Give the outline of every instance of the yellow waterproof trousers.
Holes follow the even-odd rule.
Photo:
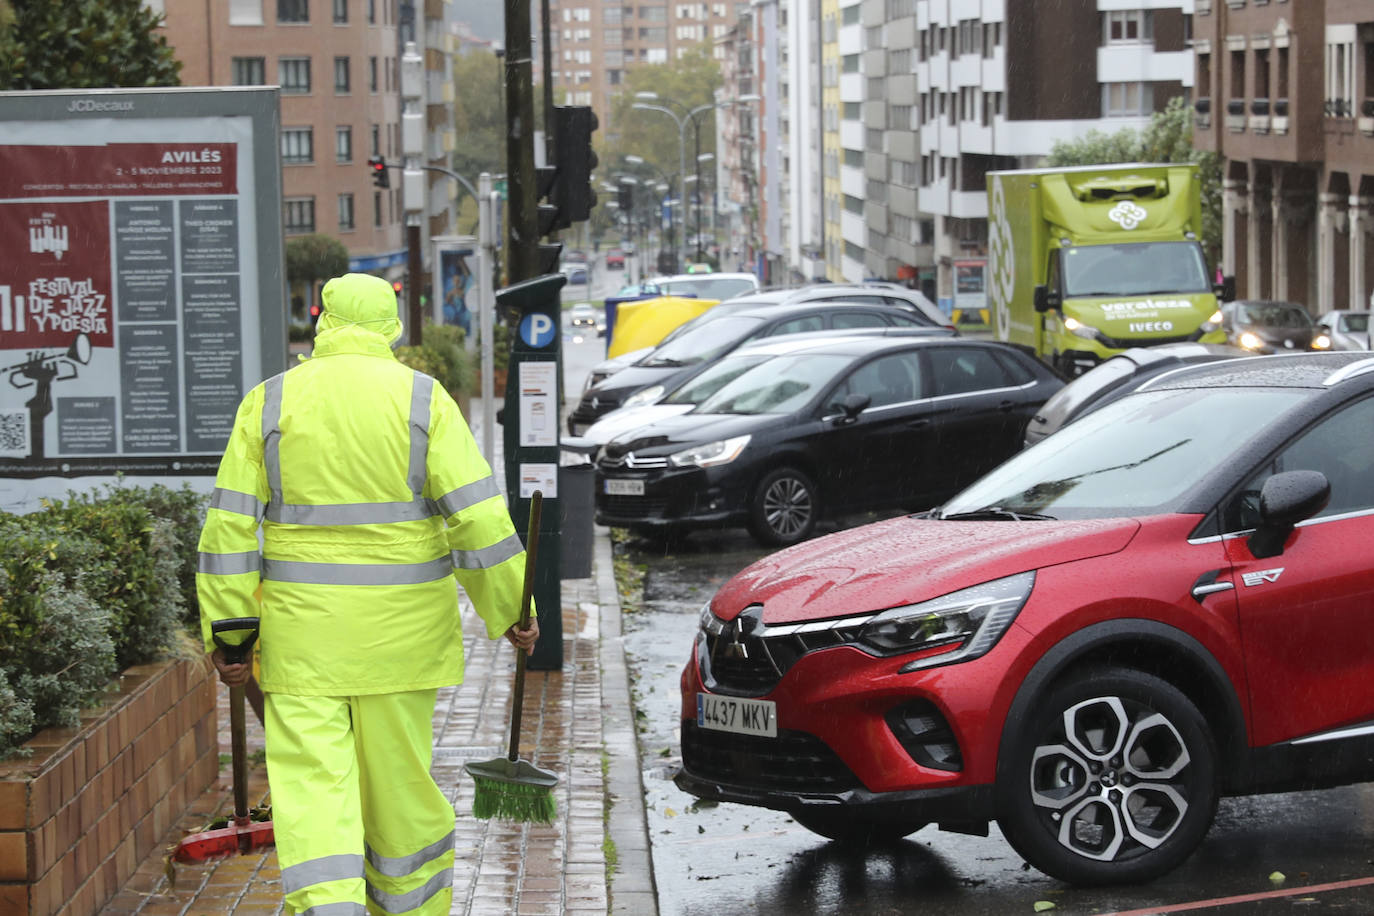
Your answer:
[[[430,775],[433,715],[436,689],[350,697],[303,696],[266,693],[266,748],[275,838],[287,916],[362,916],[366,914],[410,914],[414,916],[447,916],[451,906],[455,811]]]

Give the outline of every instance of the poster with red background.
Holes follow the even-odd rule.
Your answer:
[[[83,332],[94,347],[113,347],[112,283],[108,200],[81,202],[15,202],[0,204],[0,250],[7,254],[0,262],[0,350],[66,348]]]

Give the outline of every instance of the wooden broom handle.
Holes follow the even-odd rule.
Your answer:
[[[519,620],[517,628],[522,630],[527,628],[530,617],[543,497],[542,490],[535,490],[531,497],[526,550],[526,563]],[[511,727],[508,755],[508,759],[513,762],[517,760],[522,713],[527,653],[517,647],[516,673],[514,682]]]

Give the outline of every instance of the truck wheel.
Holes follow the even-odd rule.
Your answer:
[[[1217,804],[1217,755],[1208,724],[1196,706],[1170,682],[1135,669],[1107,667],[1083,671],[1058,684],[1010,734],[1005,757],[999,762],[996,786],[998,821],[1007,840],[1028,862],[1051,876],[1078,885],[1137,883],[1151,880],[1175,868],[1198,846],[1211,825]]]

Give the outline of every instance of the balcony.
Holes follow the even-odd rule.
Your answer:
[[[1273,116],[1271,124],[1272,132],[1276,135],[1287,135],[1289,127],[1289,100],[1285,98],[1274,99],[1273,108]]]
[[[1244,132],[1246,124],[1245,99],[1234,98],[1227,101],[1226,127],[1233,132]]]
[[[1360,116],[1357,120],[1357,126],[1361,133],[1367,136],[1374,136],[1374,98],[1366,98],[1362,100],[1360,111]]]
[[[1341,98],[1326,99],[1323,107],[1324,117],[1331,118],[1349,118],[1353,117],[1353,108],[1350,100]]]
[[[1251,100],[1249,123],[1249,129],[1255,134],[1267,134],[1270,129],[1270,102],[1268,98],[1256,98]]]
[[[1211,128],[1211,106],[1209,97],[1202,97],[1195,100],[1194,104],[1195,112],[1195,127],[1203,130]]]

